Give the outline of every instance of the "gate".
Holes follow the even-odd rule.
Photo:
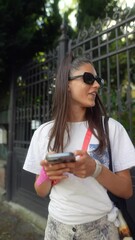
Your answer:
[[[7,169],[7,197],[8,199],[23,205],[30,209],[35,211],[42,215],[47,215],[48,198],[42,199],[38,197],[35,193],[33,186],[35,176],[22,170],[22,168],[31,137],[35,129],[42,123],[50,120],[51,114],[51,104],[53,92],[55,85],[55,76],[58,64],[64,56],[66,52],[71,51],[76,55],[85,55],[90,57],[94,63],[97,71],[105,80],[105,87],[100,91],[101,96],[110,116],[112,116],[123,124],[127,130],[135,145],[135,70],[134,66],[135,62],[135,16],[133,16],[128,9],[120,13],[116,10],[113,17],[113,20],[108,17],[102,22],[99,20],[95,26],[91,25],[89,29],[83,29],[74,40],[68,39],[65,32],[65,28],[63,28],[63,32],[59,42],[59,46],[54,51],[37,58],[27,65],[22,68],[16,76],[13,76],[11,95],[10,116],[11,121],[9,127],[9,155]],[[135,197],[135,193],[133,198],[128,201],[127,202],[132,215],[135,211],[135,207],[133,203]],[[134,189],[135,191],[135,172],[132,170]]]

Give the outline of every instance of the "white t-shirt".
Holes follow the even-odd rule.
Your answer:
[[[92,177],[88,177],[84,179],[77,177],[72,174],[68,173],[68,178],[60,182],[56,185],[52,187],[50,194],[49,213],[52,217],[63,223],[68,224],[80,224],[90,222],[98,219],[108,214],[109,221],[115,221],[117,215],[114,207],[107,193],[105,188],[100,184]],[[109,125],[110,139],[112,154],[113,168],[115,172],[130,168],[135,166],[135,149],[127,133],[122,125],[114,119],[110,118],[109,121]],[[28,171],[39,175],[41,168],[40,163],[46,156],[50,130],[53,124],[53,121],[43,124],[34,132],[26,158],[23,168]],[[66,152],[73,152],[82,149],[84,138],[88,127],[86,122],[76,122],[74,123],[70,123],[70,142],[66,146],[64,150]],[[94,135],[92,135],[89,143],[87,151],[93,158],[98,160],[107,167],[109,163],[109,156],[107,150],[107,148],[102,156],[98,156],[93,150],[97,148],[98,142]],[[66,135],[65,137],[65,143],[66,141]]]

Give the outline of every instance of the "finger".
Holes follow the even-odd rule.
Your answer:
[[[80,170],[84,168],[85,168],[86,163],[86,159],[83,157],[81,158],[77,161],[76,160],[75,170]]]
[[[81,156],[87,153],[85,150],[76,150],[74,153],[75,156],[80,155]]]
[[[44,166],[45,162],[45,160],[41,160],[40,165],[43,166]]]
[[[62,169],[66,169],[67,167],[68,166],[64,163],[59,163],[55,164],[50,164],[48,165],[50,169],[55,170]]]
[[[66,167],[72,169],[74,169],[76,166],[76,162],[68,162],[70,163],[66,163]]]
[[[78,171],[74,172],[74,175],[81,178],[85,178],[86,176],[86,171],[83,171],[79,172],[81,171],[76,172]]]
[[[58,180],[67,179],[68,177],[68,175],[63,175],[59,176],[55,175],[57,176],[50,176],[49,179],[52,180]]]
[[[80,169],[75,169],[73,172],[76,174],[86,174],[86,168],[82,166],[83,167],[78,168]]]
[[[49,165],[49,164],[47,160],[42,160],[40,163],[41,166],[45,168],[50,166]]]
[[[59,176],[64,174],[65,173],[70,172],[70,169],[68,168],[64,168],[66,169],[52,170],[53,171],[48,170],[46,171],[48,176],[52,176],[55,175]]]

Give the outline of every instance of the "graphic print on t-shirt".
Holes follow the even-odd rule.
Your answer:
[[[98,146],[98,144],[90,144],[88,148],[88,152],[91,157],[101,162],[104,166],[108,167],[109,165],[109,155],[107,149],[105,149],[102,155],[97,154],[94,150],[96,150]]]

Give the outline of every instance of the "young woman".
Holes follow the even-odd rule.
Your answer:
[[[109,134],[111,144],[113,167],[114,173],[109,170],[109,157],[106,145],[106,137],[103,124],[103,119],[106,114],[97,92],[103,83],[103,79],[98,76],[94,67],[90,60],[84,57],[72,58],[72,54],[68,54],[62,62],[57,75],[53,109],[53,120],[40,126],[35,132],[32,139],[24,165],[24,169],[36,174],[35,189],[38,195],[43,197],[50,193],[49,213],[47,226],[45,233],[45,240],[102,240],[119,240],[118,230],[117,209],[108,196],[107,191],[108,190],[117,196],[127,199],[131,197],[133,192],[132,187],[132,183],[129,169],[135,165],[135,149],[124,128],[120,123],[110,117],[109,122]],[[76,158],[76,162],[51,164],[45,159],[48,152],[54,153],[65,152],[73,152]]]

